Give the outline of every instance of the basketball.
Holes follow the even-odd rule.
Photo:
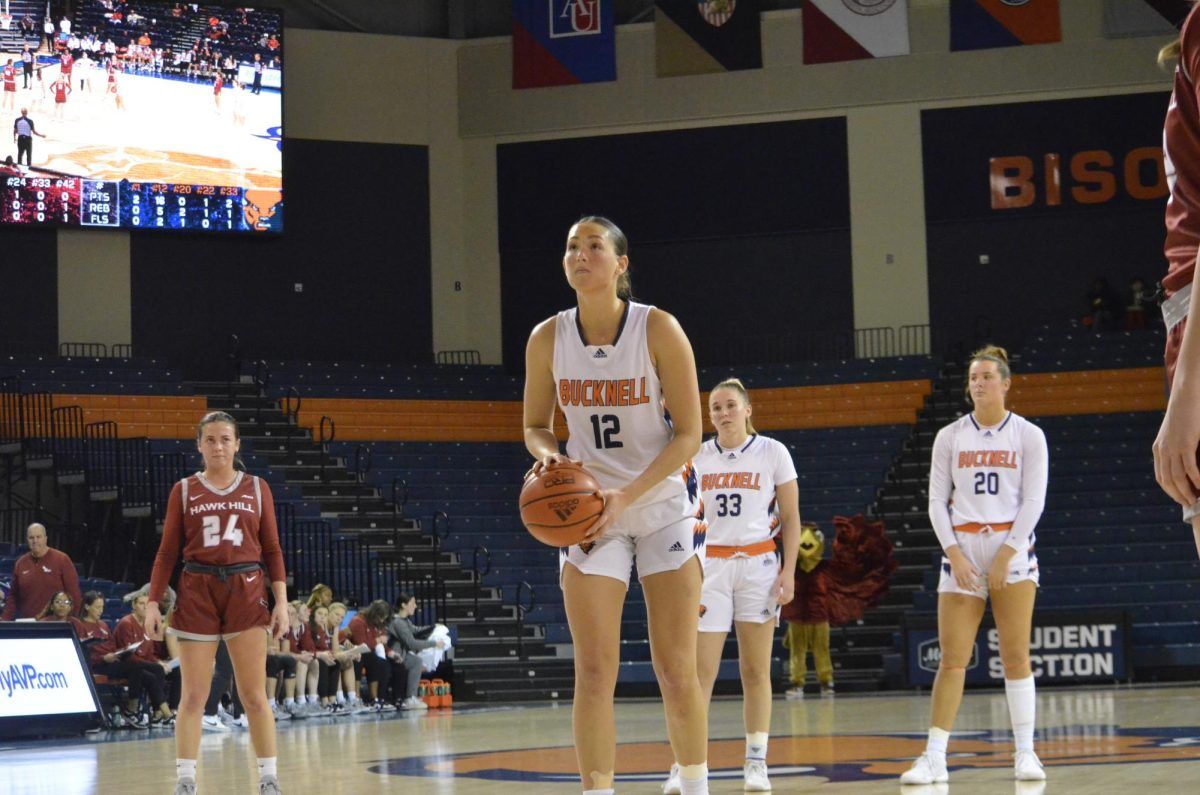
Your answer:
[[[595,493],[601,488],[595,478],[581,466],[574,464],[566,464],[543,470],[540,475],[527,477],[519,498],[521,518],[529,532],[540,541],[553,547],[566,547],[579,543],[603,509],[603,500]]]

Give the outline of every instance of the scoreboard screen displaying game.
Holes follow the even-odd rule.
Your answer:
[[[133,6],[85,0],[74,4],[70,31],[62,30],[56,38],[54,52],[0,61],[0,123],[14,127],[13,141],[0,156],[0,225],[282,233],[284,209],[282,162],[283,20],[279,9],[140,2]],[[39,46],[30,39],[30,52]]]

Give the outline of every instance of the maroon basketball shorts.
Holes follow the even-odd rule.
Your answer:
[[[258,569],[253,571],[237,573],[223,579],[216,575],[183,571],[180,576],[177,603],[171,629],[181,639],[206,641],[227,640],[246,630],[269,626],[269,617],[265,571]]]

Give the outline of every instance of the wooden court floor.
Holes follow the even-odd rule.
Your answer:
[[[967,694],[950,748],[951,786],[901,787],[896,777],[922,749],[928,703],[925,695],[849,696],[793,702],[776,700],[769,756],[774,792],[889,793],[965,793],[969,795],[1057,793],[1200,793],[1200,687],[1047,689],[1039,693],[1037,746],[1048,772],[1047,784],[1019,784],[1011,779],[1008,719],[1002,691]],[[576,793],[569,704],[501,707],[457,706],[454,711],[298,721],[279,724],[279,771],[287,795],[393,792],[418,793]],[[123,795],[163,795],[173,790],[174,741],[169,731],[122,731],[63,741],[0,742],[0,793],[119,793]],[[660,703],[640,701],[619,704],[618,793],[656,793],[670,760]],[[255,793],[247,732],[204,736],[198,775],[200,793]],[[739,701],[717,700],[711,711],[710,767],[714,772],[712,793],[741,793],[740,769],[744,748]]]

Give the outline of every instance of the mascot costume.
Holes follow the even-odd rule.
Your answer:
[[[790,677],[792,686],[787,692],[788,699],[802,698],[807,669],[805,656],[811,650],[822,695],[830,695],[834,692],[833,669],[830,653],[830,626],[840,626],[861,618],[865,610],[878,604],[888,590],[890,575],[897,565],[893,558],[893,544],[885,537],[883,522],[869,522],[860,514],[852,518],[834,517],[835,535],[830,560],[823,559],[825,541],[823,533],[813,524],[802,524],[799,559],[795,575],[795,599],[782,608],[782,617],[789,622],[783,645],[790,650]]]

